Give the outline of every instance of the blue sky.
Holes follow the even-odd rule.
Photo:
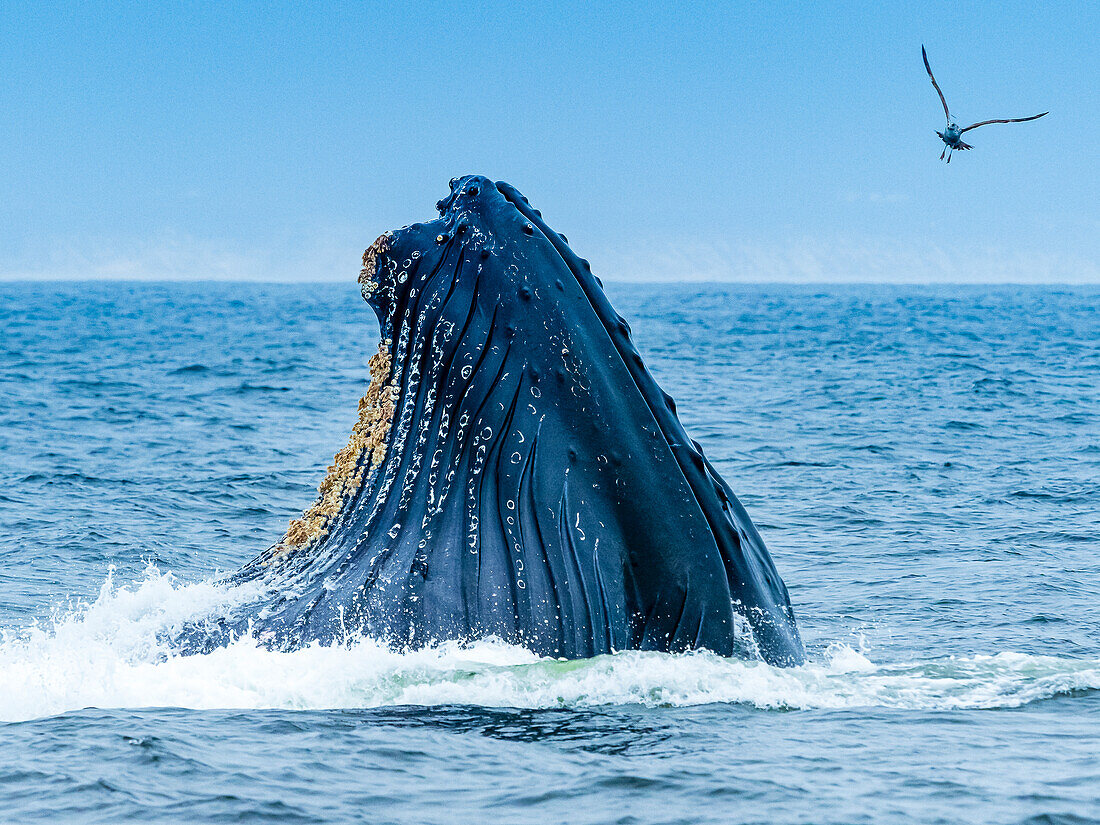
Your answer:
[[[451,176],[475,172],[516,184],[604,278],[624,280],[877,281],[1100,281],[1100,3],[960,3],[729,3],[533,4],[481,2],[401,4],[78,3],[0,4],[0,278],[354,279],[362,249],[384,230],[430,217]],[[985,126],[967,136],[976,149],[940,164],[942,110],[920,62],[922,42],[959,122],[1052,112],[1036,123]]]

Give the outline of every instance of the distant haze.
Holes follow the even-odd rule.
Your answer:
[[[754,4],[526,4],[482,2],[375,5],[74,4],[66,11],[10,2],[0,10],[0,279],[126,279],[355,280],[362,251],[381,231],[431,217],[452,176],[475,172],[512,182],[607,280],[1100,282],[1100,51],[1100,3],[920,4],[920,10],[880,3]],[[992,125],[967,134],[975,149],[940,163],[942,110],[921,63],[922,42],[959,123],[1052,112],[1033,123]]]

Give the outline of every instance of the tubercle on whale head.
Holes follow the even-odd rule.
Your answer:
[[[411,292],[430,272],[430,266],[421,274],[422,264],[429,260],[436,262],[440,253],[445,256],[455,242],[467,249],[485,248],[492,245],[492,236],[484,215],[479,214],[488,197],[496,193],[494,185],[486,178],[472,175],[451,179],[451,193],[436,204],[440,217],[432,221],[415,223],[384,233],[365,251],[359,281],[364,299],[374,309],[385,337],[396,316],[401,316]]]
[[[488,179],[477,175],[468,175],[460,177],[452,178],[450,182],[450,194],[436,203],[436,207],[441,217],[445,217],[447,212],[464,201],[468,202],[478,197],[484,191],[490,190],[494,186]]]
[[[450,193],[436,203],[439,218],[423,223],[416,223],[385,233],[365,253],[363,270],[360,276],[364,297],[375,311],[384,333],[395,315],[401,315],[403,301],[431,274],[431,266],[424,266],[427,261],[435,263],[457,247],[472,259],[479,253],[482,260],[501,252],[518,241],[553,241],[568,243],[564,236],[528,219],[516,201],[529,208],[528,200],[508,185],[479,175],[468,175],[450,179]],[[534,215],[541,217],[539,210],[531,210]]]

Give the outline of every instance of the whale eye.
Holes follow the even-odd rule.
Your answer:
[[[446,240],[446,236],[443,234],[439,234],[436,238],[436,242],[440,244],[444,242]]]
[[[466,190],[468,195],[471,197],[476,197],[480,191],[478,186],[475,185],[470,187]]]
[[[523,228],[523,232],[528,235],[533,235],[534,229],[532,224],[528,223]]]

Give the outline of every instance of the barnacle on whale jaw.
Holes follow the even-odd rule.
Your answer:
[[[280,556],[325,536],[332,520],[346,503],[358,492],[367,473],[382,460],[396,404],[397,388],[390,384],[393,372],[390,341],[383,337],[368,364],[370,378],[369,387],[358,403],[358,417],[345,447],[335,454],[319,487],[317,499],[301,516],[291,521],[285,534],[272,550],[273,556]],[[392,244],[392,234],[388,232],[379,236],[364,252],[358,280],[365,300],[374,297],[380,285],[379,271],[382,259]]]
[[[379,271],[380,259],[392,244],[392,233],[386,232],[379,236],[364,252],[362,259],[362,266],[358,280],[365,300],[370,300],[380,286]]]
[[[369,359],[370,382],[367,391],[358,403],[358,419],[353,427],[347,444],[335,455],[319,488],[317,499],[300,518],[292,520],[284,537],[274,550],[277,555],[304,546],[327,533],[328,525],[348,500],[358,492],[366,473],[379,464],[384,456],[388,432],[392,422],[397,394],[396,388],[389,384],[392,371],[392,360],[388,341],[381,340],[377,352]]]

